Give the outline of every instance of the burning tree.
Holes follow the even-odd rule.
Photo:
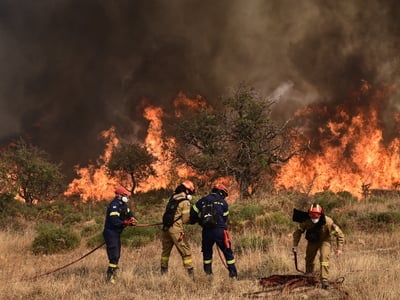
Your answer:
[[[228,97],[222,101],[223,105],[221,110],[205,108],[199,112],[188,115],[177,124],[177,155],[179,159],[199,172],[208,174],[212,180],[219,177],[232,176],[238,183],[241,196],[247,196],[256,190],[271,172],[271,165],[286,161],[297,152],[290,143],[292,139],[288,137],[293,133],[288,126],[288,122],[277,123],[271,119],[271,107],[275,103],[271,100],[260,97],[253,88],[242,83],[234,92],[232,97]]]
[[[51,200],[63,191],[62,183],[64,178],[60,171],[60,165],[49,162],[47,153],[41,149],[27,143],[22,138],[18,141],[10,145],[7,149],[0,153],[0,174],[1,190],[14,194],[18,194],[26,203],[31,204],[35,200]]]
[[[108,169],[111,171],[112,175],[119,177],[122,177],[120,181],[123,182],[124,176],[129,176],[132,186],[131,192],[134,193],[138,183],[142,181],[151,175],[155,175],[155,171],[152,165],[155,160],[154,156],[146,150],[146,148],[138,144],[132,143],[125,143],[117,146],[112,153],[111,157],[107,164]]]

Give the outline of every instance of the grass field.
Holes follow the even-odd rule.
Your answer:
[[[282,203],[282,199],[269,197],[252,200],[266,209],[259,212],[250,220],[238,220],[232,225],[231,234],[240,279],[235,281],[228,279],[228,273],[215,248],[213,265],[214,275],[210,278],[203,274],[200,246],[200,228],[196,225],[190,225],[187,236],[192,247],[195,267],[195,280],[188,277],[183,267],[177,251],[173,250],[170,262],[170,272],[165,276],[160,275],[159,264],[161,249],[161,243],[157,236],[140,247],[123,246],[118,282],[114,285],[105,283],[105,272],[108,264],[104,246],[80,261],[55,272],[50,272],[79,258],[93,249],[82,242],[78,248],[51,255],[32,254],[32,242],[36,234],[33,225],[27,226],[21,231],[3,229],[0,233],[0,279],[1,283],[0,294],[1,299],[198,299],[346,299],[399,299],[400,295],[399,281],[400,277],[400,238],[399,221],[391,215],[387,217],[388,212],[396,212],[400,199],[394,198],[377,201],[352,202],[331,209],[332,215],[341,221],[346,237],[344,253],[339,257],[331,256],[330,280],[344,280],[339,289],[333,288],[326,290],[315,288],[307,290],[295,289],[291,293],[264,292],[257,278],[278,274],[282,275],[297,274],[291,249],[291,233],[297,224],[291,222],[277,226],[278,221],[273,222],[272,214],[278,206],[285,215],[290,214],[290,205]],[[302,238],[298,250],[299,269],[304,269],[305,240]],[[250,237],[258,236],[258,241],[268,242],[246,244]],[[232,205],[232,212],[243,213],[239,208]],[[134,227],[128,235],[139,234]],[[251,203],[243,206],[251,207]]]

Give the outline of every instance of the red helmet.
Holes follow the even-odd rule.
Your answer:
[[[195,187],[193,182],[189,180],[186,180],[182,182],[182,184],[191,194],[195,193]]]
[[[219,183],[215,185],[214,188],[215,189],[222,191],[226,194],[227,197],[228,195],[228,190],[226,186],[221,183]]]
[[[315,204],[315,203],[311,205],[308,211],[310,218],[314,218],[316,219],[320,217],[323,213],[323,209],[319,204]]]
[[[131,194],[132,193],[125,188],[121,186],[117,186],[115,189],[115,194],[118,194],[126,196],[130,196]]]

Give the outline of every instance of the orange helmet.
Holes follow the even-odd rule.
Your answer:
[[[192,194],[196,193],[195,192],[195,187],[193,182],[189,180],[186,180],[182,182],[182,185]]]
[[[226,186],[221,183],[217,183],[213,188],[213,190],[217,190],[222,191],[225,193],[225,196],[228,196],[228,190]]]
[[[320,217],[323,213],[323,209],[319,204],[315,204],[315,203],[311,205],[308,211],[310,218],[314,218],[316,219]]]
[[[118,194],[126,196],[130,196],[131,194],[132,193],[125,188],[121,186],[117,186],[115,189],[115,194]]]

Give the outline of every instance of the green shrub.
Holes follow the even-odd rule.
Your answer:
[[[104,239],[102,231],[89,238],[86,243],[88,247],[95,247],[101,244],[102,243],[104,243]]]
[[[149,227],[126,227],[121,236],[121,242],[125,245],[127,245],[136,248],[143,246],[147,244],[155,238],[156,238],[160,231],[160,227],[151,226],[147,226]]]
[[[83,226],[80,232],[80,235],[83,237],[88,237],[98,233],[103,230],[103,226],[99,224],[95,223],[91,223],[93,224],[85,225]]]
[[[71,214],[67,214],[62,220],[62,225],[65,226],[69,226],[75,224],[76,224],[82,221],[82,215],[81,215],[78,213],[69,213]]]
[[[397,224],[400,223],[400,212],[371,212],[368,217],[372,222],[377,223],[389,224],[393,223]]]
[[[324,208],[325,212],[329,212],[333,210],[335,208],[339,208],[345,206],[348,198],[344,198],[332,192],[319,192],[321,193],[316,193],[313,197],[313,202],[319,204]]]
[[[126,238],[122,239],[122,243],[127,246],[133,248],[139,248],[145,246],[154,240],[152,238],[148,236],[135,235],[133,236],[128,237],[130,238]]]
[[[264,237],[264,236],[255,235],[249,234],[251,235],[246,235],[242,236],[236,240],[234,244],[235,250],[236,252],[241,253],[242,253],[248,250],[259,251],[267,251],[270,246],[272,242],[271,238]]]
[[[357,218],[357,224],[360,229],[366,230],[387,231],[391,231],[395,230],[399,227],[400,221],[400,212],[394,211],[396,212],[371,212],[366,215],[361,216]]]
[[[256,220],[256,225],[266,231],[271,231],[283,233],[284,232],[291,231],[292,229],[292,223],[293,223],[290,217],[279,211],[275,211],[277,212],[272,212]]]
[[[80,243],[80,239],[79,235],[74,232],[70,229],[63,227],[58,227],[53,224],[41,224],[37,226],[38,236],[34,240],[32,245],[32,249],[34,254],[52,254],[71,249],[78,247]]]
[[[235,222],[239,222],[249,220],[254,220],[256,216],[261,215],[264,213],[264,209],[262,205],[255,203],[250,203],[245,205],[241,204],[237,205],[232,205],[230,208],[230,212],[229,217],[230,221]]]

